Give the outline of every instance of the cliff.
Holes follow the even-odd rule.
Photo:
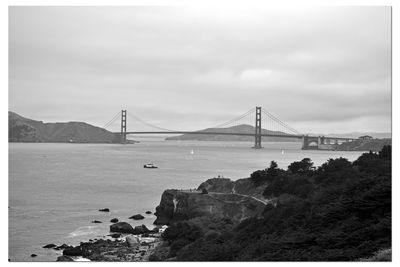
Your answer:
[[[116,135],[104,129],[83,122],[49,123],[45,123],[41,121],[32,120],[21,116],[13,112],[9,112],[9,142],[62,142],[85,143],[118,143],[120,138]]]
[[[198,217],[211,215],[224,218],[228,218],[234,221],[239,222],[247,218],[253,217],[262,212],[265,207],[265,203],[255,198],[250,196],[233,193],[229,190],[234,188],[230,186],[233,182],[228,179],[221,180],[219,185],[225,190],[215,191],[208,191],[208,193],[203,193],[202,190],[184,191],[175,190],[173,189],[165,190],[162,195],[160,204],[157,206],[155,215],[158,216],[154,224],[170,224],[174,222]],[[207,187],[204,183],[198,188],[204,188]],[[210,185],[208,189],[213,189],[217,188]]]
[[[190,140],[203,141],[247,141],[254,140],[254,137],[250,136],[221,135],[201,134],[184,134],[179,136],[169,137],[164,140],[177,140],[186,141]],[[227,133],[231,132],[240,133],[249,133],[253,134],[255,132],[255,128],[252,126],[244,124],[225,128],[208,128],[201,131],[202,132],[218,132]],[[298,142],[300,139],[292,138],[268,137],[262,137],[262,141],[283,142]],[[262,134],[274,134],[285,135],[286,133],[281,132],[277,131],[273,131],[262,129]]]

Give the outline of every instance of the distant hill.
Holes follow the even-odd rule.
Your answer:
[[[354,138],[358,138],[358,137],[367,135],[372,137],[375,138],[382,139],[387,138],[391,138],[391,133],[389,132],[351,132],[347,133],[339,134],[331,133],[327,134],[315,133],[309,133],[310,136],[322,136],[337,137]]]
[[[102,128],[91,125],[83,122],[47,123],[42,122],[25,118],[13,112],[9,111],[9,142],[61,142],[84,143],[119,143],[119,136],[112,133]]]
[[[336,150],[345,151],[379,151],[386,145],[391,145],[391,139],[386,138],[388,139],[380,139],[360,140],[362,139],[352,141],[350,142],[343,143],[339,145],[335,148]]]
[[[200,134],[184,134],[178,136],[172,137],[168,137],[164,140],[177,140],[186,141],[190,140],[203,141],[249,141],[254,140],[254,137],[250,136],[221,135],[216,135],[212,134],[208,135]],[[214,131],[225,133],[233,132],[238,133],[254,133],[256,129],[252,126],[244,124],[241,125],[225,128],[208,128],[201,131],[202,132],[216,132]],[[262,137],[262,141],[288,142],[299,142],[301,139],[292,138],[268,137]],[[277,131],[273,131],[262,129],[262,134],[275,134],[286,135],[286,133]]]

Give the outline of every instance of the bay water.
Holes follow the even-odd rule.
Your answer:
[[[165,189],[181,189],[196,188],[204,181],[219,175],[233,180],[249,177],[253,171],[268,168],[270,160],[275,160],[280,168],[286,168],[290,163],[309,157],[317,167],[330,158],[344,157],[350,160],[356,159],[362,152],[323,151],[301,150],[301,144],[288,142],[263,143],[264,149],[251,149],[251,142],[207,142],[185,141],[152,141],[146,140],[140,143],[130,145],[108,144],[69,144],[47,143],[9,143],[9,261],[55,261],[62,251],[41,248],[48,243],[77,245],[82,241],[86,241],[90,239],[107,237],[109,233],[110,220],[115,217],[134,226],[144,224],[152,229],[155,215],[145,215],[146,211],[154,212]],[[139,213],[145,216],[145,220],[135,221],[127,218]],[[159,168],[155,169],[142,168],[146,163],[153,163]],[[109,208],[110,212],[106,213],[97,211],[103,208]],[[98,220],[104,223],[94,224],[92,220]],[[38,254],[33,259],[30,254]]]

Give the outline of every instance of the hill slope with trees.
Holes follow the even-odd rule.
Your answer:
[[[316,170],[309,158],[290,164],[287,170],[279,169],[275,162],[271,162],[270,167],[253,173],[250,179],[256,187],[264,187],[263,196],[270,200],[261,215],[247,219],[235,224],[228,218],[199,217],[174,223],[165,231],[164,236],[168,243],[169,251],[162,257],[156,253],[152,256],[152,260],[174,259],[180,261],[339,261],[374,260],[391,260],[391,231],[391,146],[386,146],[378,153],[371,152],[362,154],[356,161],[351,162],[344,158],[330,159]],[[381,251],[385,251],[385,257],[374,257]]]

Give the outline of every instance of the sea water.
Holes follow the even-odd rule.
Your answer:
[[[230,178],[234,180],[247,177],[254,171],[267,168],[271,160],[275,160],[282,169],[292,162],[308,157],[318,166],[330,158],[345,157],[354,161],[362,152],[316,151],[301,151],[301,143],[263,143],[264,149],[252,149],[250,142],[205,142],[183,141],[144,141],[138,144],[129,145],[109,144],[95,144],[9,143],[9,257],[11,261],[54,261],[62,252],[41,247],[49,243],[78,245],[82,241],[106,236],[109,232],[110,221],[113,217],[134,225],[146,224],[151,230],[155,215],[145,215],[146,210],[153,212],[160,201],[162,192],[166,189],[183,189],[194,188],[207,179],[220,176]],[[139,213],[145,216],[145,220],[135,221],[127,218]],[[158,169],[147,169],[142,166],[148,163],[154,163]],[[106,213],[97,211],[103,208],[109,208],[110,212]],[[92,220],[98,220],[104,223],[94,224]],[[32,253],[39,255],[33,258],[29,257]]]

